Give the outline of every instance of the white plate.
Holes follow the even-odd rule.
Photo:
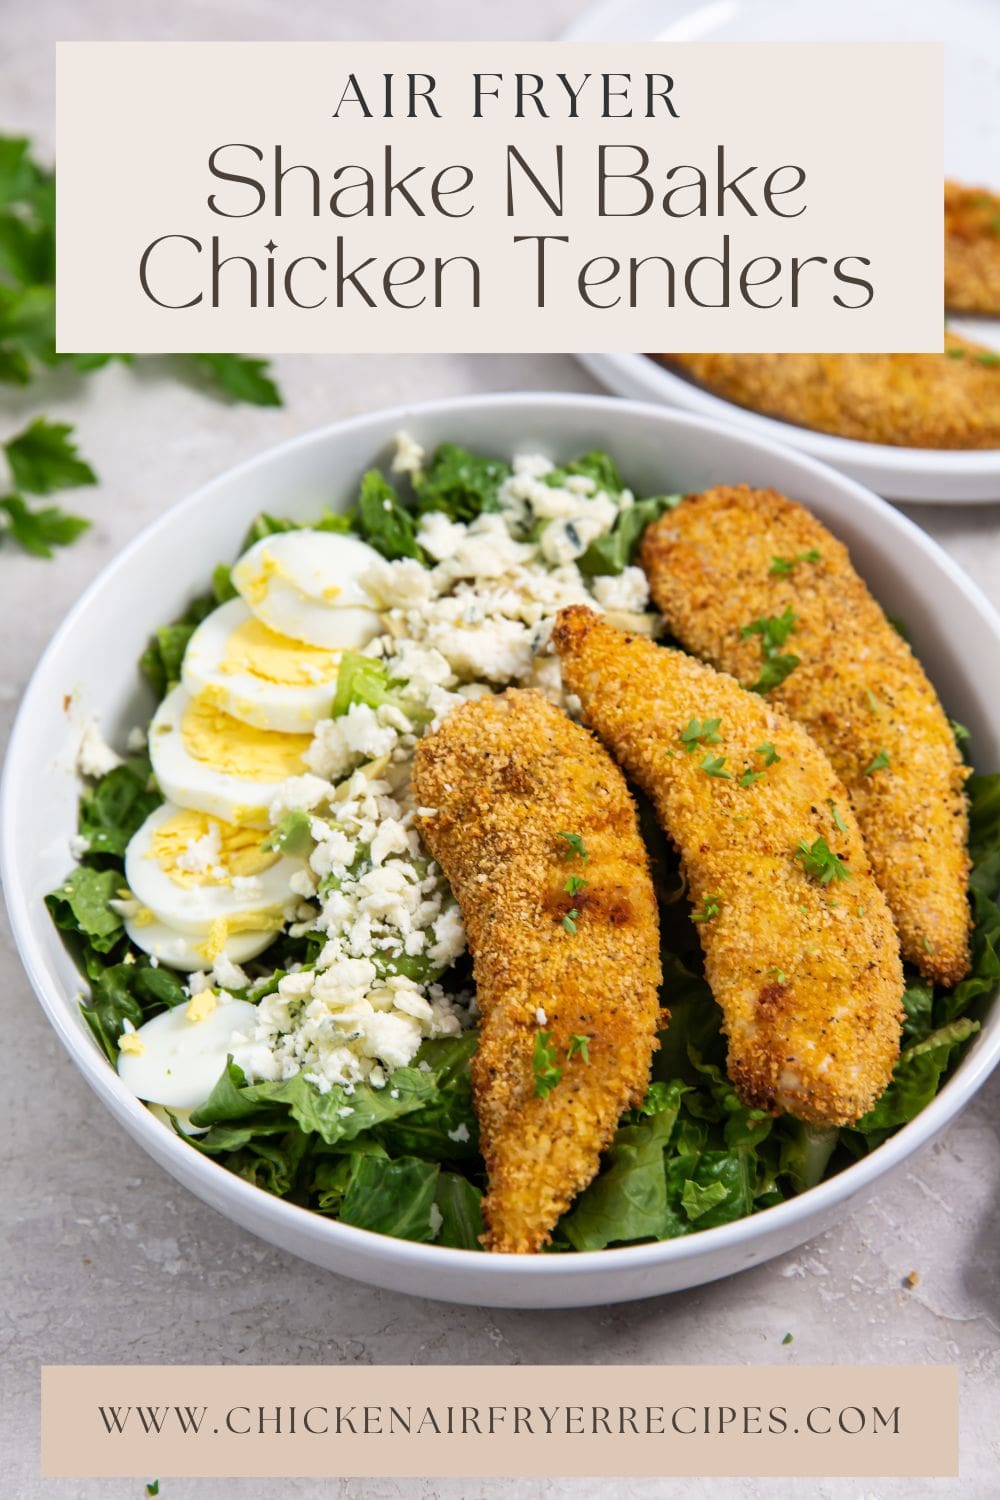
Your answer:
[[[676,41],[942,41],[945,46],[945,171],[957,181],[1000,189],[1000,4],[995,0],[785,0],[609,0],[584,14],[566,33],[568,39],[583,41],[639,40]],[[749,411],[700,388],[641,353],[597,353],[578,356],[591,373],[619,395],[658,401],[737,425],[764,438],[781,441],[822,460],[892,499],[917,502],[962,503],[1000,501],[1000,450],[962,451],[910,449],[850,440],[819,433]],[[1000,350],[1000,321],[950,318],[954,330]]]
[[[639,492],[654,493],[740,480],[781,490],[803,501],[845,541],[883,606],[909,621],[917,651],[945,695],[947,711],[970,727],[980,769],[1000,768],[1000,618],[958,567],[907,518],[834,471],[747,434],[658,407],[580,395],[514,394],[459,399],[379,413],[302,436],[227,473],[171,510],[131,543],[84,594],[50,644],[24,697],[10,743],[0,798],[0,866],[15,938],[39,1001],[74,1061],[116,1119],[158,1162],[202,1199],[252,1232],[319,1265],[376,1285],[475,1306],[556,1307],[606,1304],[684,1288],[733,1273],[787,1250],[840,1219],[847,1200],[869,1191],[944,1127],[980,1086],[1000,1057],[1000,1005],[994,1011],[949,1083],[918,1117],[873,1154],[802,1196],[745,1220],[673,1241],[594,1253],[528,1257],[477,1254],[383,1237],[335,1222],[269,1195],[194,1150],[163,1126],[130,1094],[95,1044],[79,1013],[80,978],[43,905],[43,895],[68,873],[79,786],[73,768],[80,727],[67,716],[63,697],[72,692],[77,718],[95,715],[114,744],[150,711],[134,664],[152,628],[180,613],[191,596],[205,588],[215,562],[236,556],[251,517],[260,509],[304,519],[352,499],[363,470],[389,453],[393,434],[402,427],[428,447],[448,438],[497,454],[542,450],[558,461],[597,445],[612,451]]]

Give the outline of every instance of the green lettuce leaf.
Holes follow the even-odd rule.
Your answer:
[[[395,490],[377,469],[371,469],[363,476],[358,499],[358,528],[366,541],[390,561],[407,557],[425,561],[423,552],[416,541],[416,524],[413,513],[402,504]]]
[[[512,473],[510,465],[504,461],[473,453],[453,443],[440,444],[423,473],[413,477],[419,512],[441,511],[453,520],[469,522],[482,513],[498,510],[498,488]]]
[[[135,757],[127,760],[103,776],[81,795],[78,830],[88,841],[88,856],[105,856],[121,860],[133,835],[162,800],[151,779],[152,775],[150,763],[146,757]]]
[[[340,1208],[340,1221],[356,1227],[417,1242],[429,1241],[435,1236],[431,1212],[438,1186],[439,1168],[437,1164],[410,1157],[392,1159],[366,1154],[352,1159],[352,1171]]]
[[[612,530],[591,543],[578,561],[578,567],[585,576],[619,575],[630,565],[642,536],[647,527],[668,509],[675,508],[683,498],[679,495],[669,495],[638,500],[630,507],[621,512]]]

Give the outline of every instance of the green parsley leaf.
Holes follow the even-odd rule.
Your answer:
[[[950,347],[946,352],[947,357],[954,360],[964,359],[965,351],[962,347],[954,347]]]
[[[79,457],[75,443],[71,439],[73,428],[68,424],[50,422],[40,416],[3,445],[15,484],[21,490],[31,494],[46,495],[59,490],[96,483],[96,477],[91,466]]]
[[[774,975],[780,985],[786,984],[786,973],[779,967],[772,967],[766,972],[770,975]]]
[[[780,652],[795,627],[797,619],[791,606],[787,606],[781,615],[761,617],[740,629],[741,636],[746,639],[755,634],[760,636],[763,659],[761,671],[757,681],[748,687],[750,691],[765,694],[781,684],[800,663],[798,655]]]
[[[828,804],[830,808],[833,821],[836,827],[843,833],[847,833],[847,827],[844,822],[835,803],[829,799]]]
[[[564,930],[571,934],[575,934],[577,931],[576,919],[580,916],[578,909],[573,908],[563,916],[561,924]]]
[[[878,701],[874,694],[870,689],[866,689],[866,697],[872,712],[877,715],[880,713],[880,706]]]
[[[760,617],[748,625],[741,627],[740,633],[744,640],[755,634],[760,636],[765,654],[779,649],[786,643],[789,636],[795,628],[796,617],[790,605],[786,607],[781,616],[772,616]]]
[[[242,354],[208,353],[189,356],[197,368],[213,380],[222,391],[236,400],[259,406],[281,406],[282,400],[278,389],[268,373],[270,366],[267,360],[248,357]]]
[[[588,882],[584,879],[575,875],[571,875],[566,881],[564,887],[564,891],[572,897],[588,887]]]
[[[721,1181],[717,1180],[702,1186],[692,1179],[686,1179],[683,1185],[680,1201],[689,1221],[695,1221],[727,1198],[728,1189]]]
[[[974,362],[980,366],[991,367],[1000,364],[1000,354],[993,351],[984,351],[976,354]]]
[[[752,786],[755,782],[763,777],[764,771],[756,772],[748,767],[742,772],[738,783],[740,787],[745,788]]]
[[[722,779],[731,779],[731,773],[723,769],[726,760],[726,756],[714,756],[707,754],[702,761],[699,768],[710,776]]]
[[[870,776],[876,771],[888,768],[890,763],[889,753],[883,748],[878,752],[864,772],[864,776]]]
[[[905,641],[909,642],[910,638],[909,628],[901,618],[891,615],[886,612],[885,617],[887,621],[900,636]]]
[[[145,1491],[148,1496],[154,1497],[159,1495],[160,1492],[159,1479],[147,1483],[145,1487]]]
[[[768,767],[780,761],[782,759],[771,742],[765,742],[757,747],[756,752],[764,758],[764,764]]]
[[[793,1342],[793,1336],[791,1332],[787,1332],[781,1341],[783,1345],[787,1345]]]
[[[32,509],[19,494],[0,498],[0,510],[6,514],[6,522],[0,522],[0,537],[7,533],[27,552],[41,558],[52,558],[54,546],[68,546],[90,527],[90,521],[56,507]]]
[[[577,1053],[581,1056],[585,1064],[589,1064],[589,1045],[590,1037],[586,1035],[579,1035],[575,1034],[570,1036],[567,1054],[567,1061],[571,1060]]]
[[[779,556],[773,556],[769,570],[769,574],[773,576],[785,576],[792,573],[794,569],[799,563],[808,562],[818,562],[821,558],[821,553],[814,548],[796,554],[790,558],[786,558]]]
[[[533,1063],[533,1069],[535,1076],[535,1096],[545,1098],[560,1082],[563,1070],[557,1066],[555,1048],[552,1042],[551,1033],[545,1030],[538,1030],[535,1035]]]
[[[707,745],[721,742],[719,731],[721,720],[717,718],[700,721],[696,718],[692,718],[686,727],[680,733],[679,738],[689,754],[693,752],[699,745]]]
[[[708,895],[704,898],[702,912],[691,912],[692,921],[703,922],[709,921],[718,915],[720,909],[719,904],[719,897],[714,895]]]
[[[564,852],[564,859],[569,860],[575,858],[579,858],[586,862],[589,858],[582,836],[577,833],[567,832],[560,832],[556,835],[565,841],[568,847]]]
[[[969,741],[971,736],[968,728],[954,719],[950,719],[949,722],[956,744],[961,745]]]
[[[794,852],[794,857],[801,862],[805,873],[808,877],[826,885],[832,880],[840,881],[850,879],[851,875],[845,863],[829,847],[825,838],[821,836],[810,845],[804,839],[800,840]]]

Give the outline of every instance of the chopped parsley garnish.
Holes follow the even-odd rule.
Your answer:
[[[731,779],[731,773],[724,769],[726,757],[707,754],[700,764],[700,769],[710,776],[723,779]]]
[[[786,558],[779,556],[772,556],[769,574],[773,576],[784,576],[790,574],[799,563],[808,562],[817,562],[822,558],[818,549],[813,548],[796,554],[790,558]]]
[[[1000,364],[1000,354],[993,351],[986,351],[978,353],[975,357],[975,363],[981,366],[994,366]]]
[[[589,1046],[590,1036],[574,1034],[570,1036],[567,1054],[567,1061],[571,1060],[577,1053],[581,1056],[585,1064],[589,1064]]]
[[[846,834],[848,830],[835,803],[830,799],[828,803],[830,809],[832,818],[835,825],[841,832]]]
[[[864,776],[870,776],[876,771],[888,768],[890,763],[888,752],[883,747],[873,759],[864,772]]]
[[[866,689],[866,696],[871,711],[877,715],[880,713],[880,707],[877,699],[874,694],[870,689]]]
[[[750,685],[749,691],[765,694],[781,684],[800,663],[800,658],[796,655],[780,651],[795,628],[796,618],[791,606],[787,606],[781,616],[762,617],[741,628],[740,634],[745,640],[752,635],[760,635],[763,661],[759,677],[756,682]]]
[[[584,878],[573,875],[566,880],[564,887],[565,892],[571,896],[575,895],[587,887],[588,883]]]
[[[563,916],[561,924],[563,928],[567,933],[574,934],[577,932],[576,920],[579,916],[579,909],[573,908]]]
[[[765,742],[757,747],[756,753],[763,757],[765,766],[768,767],[780,761],[780,756],[771,742]]]
[[[909,634],[909,630],[905,622],[899,617],[891,615],[886,612],[885,617],[887,621],[903,640],[908,642],[910,638]]]
[[[832,880],[843,881],[851,878],[850,872],[839,856],[830,849],[825,838],[821,836],[810,845],[804,839],[800,840],[794,852],[794,857],[801,862],[805,873],[808,877],[826,885]]]
[[[964,725],[950,718],[949,723],[953,736],[957,745],[961,746],[970,740],[970,731]]]
[[[786,982],[786,973],[779,967],[773,967],[767,971],[769,975],[774,975],[780,985],[784,985]]]
[[[755,781],[760,779],[764,776],[764,771],[755,772],[751,768],[747,767],[740,776],[738,784],[741,788],[746,788],[754,784]]]
[[[923,935],[922,941],[925,951],[931,954],[934,952],[934,946],[926,935]]]
[[[155,1497],[159,1495],[159,1479],[148,1482],[145,1486],[145,1492],[147,1496]]]
[[[691,912],[692,920],[696,922],[708,922],[718,915],[720,909],[719,904],[719,897],[714,895],[707,895],[704,899],[702,912]]]
[[[787,1345],[793,1342],[793,1335],[791,1332],[787,1332],[781,1341],[783,1345]]]
[[[564,858],[568,860],[578,858],[586,862],[589,858],[582,836],[577,833],[567,832],[559,832],[558,837],[566,842],[568,847],[564,852]]]
[[[533,1066],[535,1077],[535,1096],[545,1098],[561,1082],[562,1070],[556,1065],[556,1051],[552,1042],[551,1033],[546,1030],[538,1030],[535,1035]]]
[[[693,717],[686,727],[680,733],[680,740],[690,755],[700,745],[707,745],[721,742],[721,735],[718,733],[721,721],[719,718],[699,720]]]
[[[961,347],[954,346],[956,347],[950,347],[946,352],[948,358],[955,360],[964,358],[965,350]]]

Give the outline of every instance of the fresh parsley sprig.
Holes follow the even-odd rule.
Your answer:
[[[27,137],[0,136],[0,383],[24,386],[56,364],[83,376],[116,360],[132,364],[133,355],[114,353],[58,354],[55,341],[55,174],[36,161]],[[35,507],[26,498],[97,482],[95,472],[77,451],[70,426],[38,417],[21,433],[3,445],[12,477],[12,492],[0,498],[0,538],[8,536],[33,555],[49,559],[55,547],[70,545],[91,523],[56,506]],[[236,354],[171,355],[174,369],[212,386],[232,399],[262,406],[280,406],[282,398],[265,361]]]
[[[781,615],[761,617],[742,627],[740,633],[742,638],[747,639],[754,634],[760,636],[763,659],[761,670],[757,681],[750,685],[750,691],[765,694],[781,684],[800,663],[800,658],[792,653],[784,653],[782,649],[796,626],[796,616],[790,605],[786,607]]]
[[[769,572],[770,576],[786,576],[792,573],[797,565],[801,563],[814,563],[821,560],[821,555],[818,549],[813,548],[796,554],[789,558],[778,556],[772,556]]]
[[[93,484],[97,481],[93,469],[79,454],[72,437],[73,429],[69,424],[48,422],[45,418],[38,418],[2,445],[13,489],[0,498],[0,538],[8,537],[33,556],[51,559],[54,547],[71,545],[91,524],[87,519],[54,506],[34,506],[25,496],[46,496],[60,490]]]
[[[679,737],[687,753],[691,754],[701,745],[705,746],[722,742],[719,730],[721,722],[720,718],[707,718],[703,720],[692,718],[684,729],[680,731]]]
[[[824,885],[828,885],[832,880],[843,881],[851,879],[851,874],[847,866],[835,852],[831,850],[825,838],[821,836],[810,845],[805,839],[800,840],[794,852],[794,858],[801,862],[805,874],[810,878]]]
[[[540,1029],[535,1033],[533,1063],[533,1069],[535,1077],[535,1097],[546,1098],[562,1079],[562,1070],[556,1063],[556,1051],[550,1031]]]

